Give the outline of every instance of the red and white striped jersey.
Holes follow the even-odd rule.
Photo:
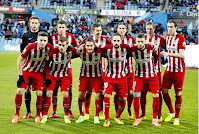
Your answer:
[[[127,52],[128,52],[130,48],[129,45],[125,44],[121,44],[120,46],[121,46],[119,50],[116,51],[113,45],[114,44],[109,44],[111,45],[105,45],[107,46],[103,47],[100,46],[101,51],[104,53],[106,58],[107,58],[108,64],[106,70],[106,77],[110,77],[114,79],[119,78],[125,77],[126,75],[125,69],[126,59]]]
[[[182,35],[178,34],[174,37],[171,37],[171,35],[167,35],[166,38],[166,49],[168,53],[179,53],[179,49],[181,49],[185,50],[186,46],[186,41],[184,37]],[[185,66],[184,58],[177,58],[169,56],[168,55],[167,64],[166,71],[173,72],[184,72]]]
[[[81,70],[80,74],[81,76],[90,77],[98,77],[102,76],[101,62],[100,61],[102,56],[102,52],[99,49],[99,48],[93,53],[92,54],[88,54],[86,51],[86,49],[84,46],[83,51],[80,55],[80,57],[82,61],[82,65],[80,69]]]
[[[132,57],[128,57],[130,58],[127,58],[126,63],[126,68],[125,69],[126,73],[134,73],[133,64],[133,62]],[[122,44],[127,44],[131,47],[134,46],[132,45],[136,43],[134,42],[136,42],[134,38],[130,36],[126,36],[122,41]]]
[[[59,52],[58,48],[55,48],[49,55],[50,59],[49,57],[49,62],[51,62],[50,65],[50,74],[49,71],[45,71],[48,72],[45,74],[49,75],[49,74],[54,76],[55,77],[63,77],[68,76],[68,65],[70,62],[71,58],[73,58],[73,56],[74,56],[76,52],[76,48],[72,47],[72,48],[68,50],[63,54]]]
[[[89,38],[93,38],[95,41],[95,43],[99,43],[104,45],[104,46],[111,43],[109,39],[107,37],[103,36],[102,35],[99,39],[95,39],[93,36],[89,36],[85,38],[80,44],[81,46],[81,44],[85,44],[86,39]],[[105,59],[103,56],[101,59],[101,64],[102,72],[105,72]]]
[[[40,49],[39,49],[38,45],[37,47],[37,43],[31,43],[33,44],[29,44],[24,50],[21,55],[25,60],[24,65],[23,63],[22,69],[23,71],[34,72],[43,72],[45,64],[44,66],[44,64],[45,60],[49,59],[49,53],[53,50],[53,46],[49,43],[48,42],[46,46],[44,47],[46,48]]]
[[[156,35],[152,38],[148,38],[150,37],[146,35],[145,36],[146,43],[151,42],[154,44],[156,44],[158,49],[156,53],[157,54],[156,71],[157,73],[161,72],[161,62],[160,47],[161,47],[165,49],[166,49],[166,43],[164,38],[159,35],[155,34]]]
[[[155,67],[153,55],[156,54],[154,51],[152,46],[147,44],[145,44],[145,49],[141,50],[140,50],[135,46],[132,47],[129,52],[129,56],[133,56],[136,62],[136,65],[135,76],[138,76],[144,78],[150,78],[156,76],[156,72]]]
[[[54,33],[56,34],[52,34],[50,37],[50,41],[49,41],[56,49],[58,46],[58,41],[60,37],[58,33]],[[66,35],[64,37],[68,38],[69,44],[70,47],[72,44],[73,47],[77,47],[78,45],[76,40],[74,36],[75,35],[69,34],[71,33],[66,33]],[[73,67],[72,66],[71,61],[68,65],[69,68]]]

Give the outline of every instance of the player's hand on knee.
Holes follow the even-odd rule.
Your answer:
[[[25,79],[24,81],[23,75],[19,75],[19,77],[17,83],[17,87],[20,87],[23,82],[25,85]]]
[[[46,87],[47,89],[51,83],[51,79],[46,79],[44,83],[44,84]]]

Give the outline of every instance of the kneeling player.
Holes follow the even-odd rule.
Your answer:
[[[46,71],[46,78],[47,78],[46,82],[47,92],[44,102],[44,111],[43,118],[41,121],[41,123],[45,123],[47,122],[48,114],[49,106],[50,108],[51,99],[53,92],[58,81],[60,81],[61,88],[63,96],[63,105],[65,114],[64,119],[65,119],[65,123],[71,123],[70,119],[69,118],[70,100],[69,95],[69,84],[68,69],[68,65],[73,55],[76,51],[76,49],[69,46],[68,45],[68,40],[66,37],[62,37],[59,39],[58,48],[53,49],[52,53],[49,54],[50,58],[48,62],[48,63],[51,62],[51,64],[50,71],[48,67]],[[49,75],[50,73],[50,77]]]
[[[101,98],[103,86],[102,75],[102,71],[101,64],[100,60],[102,56],[101,51],[95,49],[96,47],[95,42],[93,38],[87,38],[85,42],[85,46],[80,54],[80,57],[82,61],[82,63],[79,81],[79,95],[78,102],[80,114],[80,116],[76,123],[80,123],[84,121],[83,103],[85,103],[85,94],[87,90],[86,87],[90,84],[93,88],[93,89],[96,94],[95,98],[96,111],[94,119],[94,124],[98,124],[100,123],[99,118],[99,113],[101,109]]]
[[[139,115],[140,99],[141,94],[143,87],[144,82],[148,83],[150,91],[153,95],[153,117],[152,124],[156,126],[162,126],[158,123],[157,118],[159,102],[159,83],[158,78],[156,74],[154,61],[153,56],[154,55],[155,57],[156,53],[155,54],[154,49],[151,45],[145,44],[145,39],[144,34],[138,34],[136,40],[137,48],[135,45],[134,47],[130,49],[129,56],[133,56],[136,62],[135,80],[136,86],[135,84],[134,97],[134,109],[136,118],[134,124],[133,122],[133,126],[138,126],[140,123]]]
[[[35,83],[37,92],[37,100],[36,104],[37,112],[35,119],[36,124],[37,123],[40,123],[40,114],[42,106],[42,101],[43,81],[43,71],[44,63],[49,54],[50,51],[52,51],[53,47],[51,44],[47,43],[48,41],[48,33],[44,32],[39,32],[37,42],[29,45],[25,48],[23,52],[19,57],[17,63],[19,78],[17,82],[17,86],[18,88],[17,93],[15,98],[15,102],[16,112],[14,117],[12,121],[12,123],[17,123],[19,119],[19,113],[22,102],[22,98],[23,90],[26,88],[29,81],[29,78],[32,78],[32,82]],[[25,60],[24,65],[23,62],[24,58]],[[23,67],[22,65],[23,63]]]

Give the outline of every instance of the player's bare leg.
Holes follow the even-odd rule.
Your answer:
[[[43,110],[43,117],[41,121],[41,123],[46,123],[47,122],[48,114],[49,109],[51,104],[51,99],[53,92],[54,91],[47,91],[46,94],[44,101],[43,107],[44,105]]]
[[[17,123],[19,119],[19,114],[22,102],[22,98],[23,92],[25,88],[18,88],[17,91],[15,98],[15,114],[13,118],[12,123]]]
[[[155,127],[160,127],[161,126],[158,122],[157,118],[159,105],[159,93],[155,93],[157,94],[153,94],[153,114],[152,125],[157,126]]]
[[[140,101],[141,93],[139,92],[135,92],[134,95],[134,104],[135,118],[136,116],[135,121],[132,125],[134,126],[138,126],[140,124],[139,113]]]
[[[36,112],[35,123],[40,123],[41,117],[40,118],[40,114],[42,107],[42,101],[43,95],[42,97],[43,92],[38,90],[37,91],[36,95],[37,94],[36,108]]]
[[[166,104],[170,112],[167,117],[166,117],[164,121],[167,122],[168,122],[172,119],[174,118],[175,114],[172,104],[172,102],[170,96],[168,92],[169,89],[164,88],[163,90],[162,88],[163,97]]]
[[[69,92],[67,91],[62,91],[63,97],[63,103],[64,113],[64,117],[65,123],[71,123],[69,116],[70,102]]]
[[[70,101],[70,105],[69,114],[69,118],[75,118],[75,115],[73,113],[71,109],[72,103],[72,83],[70,83],[69,93]]]
[[[83,92],[79,92],[78,104],[79,106],[80,117],[79,117],[77,121],[76,119],[76,123],[79,123],[84,122],[84,110],[85,98],[85,94],[87,93]]]
[[[116,115],[119,107],[119,97],[118,93],[115,93],[114,98],[114,103],[115,109]]]

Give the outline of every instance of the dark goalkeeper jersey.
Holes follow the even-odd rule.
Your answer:
[[[39,29],[39,31],[35,33],[34,33],[30,31],[27,32],[23,34],[22,38],[22,42],[20,46],[20,49],[21,53],[22,53],[25,47],[29,44],[31,44],[37,41],[37,37],[39,32],[43,31],[48,32],[45,30]]]

